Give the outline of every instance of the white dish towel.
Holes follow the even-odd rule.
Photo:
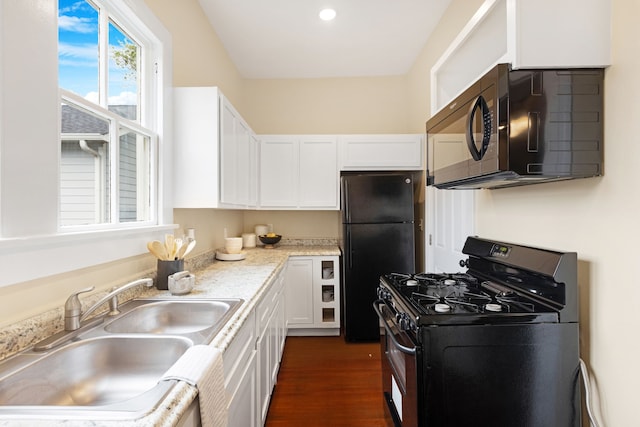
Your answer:
[[[184,381],[197,388],[200,408],[201,422],[203,427],[226,427],[228,422],[228,400],[224,384],[224,376],[222,354],[216,347],[205,345],[194,345],[187,350],[173,366],[163,375],[162,380],[175,380]]]

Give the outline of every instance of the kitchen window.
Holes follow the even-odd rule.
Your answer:
[[[62,230],[77,228],[109,228],[153,223],[157,217],[155,206],[157,138],[145,115],[145,111],[154,111],[155,97],[143,97],[153,85],[155,64],[144,60],[149,56],[144,41],[144,29],[129,26],[118,18],[115,2],[106,0],[58,0],[58,35],[59,41],[58,64],[61,99],[60,174],[60,211],[59,220]]]
[[[147,253],[146,242],[159,239],[177,227],[173,222],[171,177],[172,147],[171,128],[172,58],[170,34],[142,0],[82,0],[71,5],[92,7],[96,18],[108,29],[99,36],[82,26],[91,20],[71,20],[76,31],[84,30],[88,40],[68,52],[75,52],[77,56],[66,56],[65,61],[76,61],[73,72],[90,70],[90,90],[79,90],[68,83],[81,80],[76,75],[65,81],[59,72],[60,62],[59,30],[61,19],[59,6],[70,3],[47,0],[16,1],[0,1],[0,90],[2,97],[0,112],[0,268],[4,273],[0,278],[0,288],[122,260],[129,266],[129,259]],[[107,74],[108,60],[101,65],[96,45],[109,31],[117,33],[116,48],[129,40],[136,45],[136,78],[127,82],[126,91],[116,85],[125,82],[124,75]],[[86,69],[78,62],[86,46],[93,46]],[[17,39],[9,35],[22,34],[25,28],[29,28],[29,37]],[[63,205],[75,205],[76,211],[62,214]],[[77,118],[75,122],[63,122],[63,115]],[[127,91],[127,99],[112,96]],[[78,118],[88,122],[79,126]]]

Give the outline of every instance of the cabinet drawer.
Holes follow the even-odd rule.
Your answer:
[[[267,291],[263,296],[256,309],[256,327],[258,336],[267,325],[271,313],[276,306],[283,284],[282,272],[280,272],[274,280]]]

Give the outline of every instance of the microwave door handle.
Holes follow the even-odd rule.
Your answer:
[[[481,160],[485,153],[490,141],[492,124],[491,123],[491,113],[487,104],[483,96],[479,96],[473,104],[467,116],[467,127],[466,139],[468,148],[474,160],[478,161]],[[474,138],[473,125],[474,119],[476,112],[479,109],[482,115],[483,137],[480,151],[477,147]]]

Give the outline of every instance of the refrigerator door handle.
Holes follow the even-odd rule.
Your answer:
[[[351,239],[351,230],[347,229],[347,239],[349,251],[348,257],[349,263],[349,269],[351,270],[353,267],[353,247]]]
[[[345,215],[344,222],[349,223],[351,223],[350,207],[348,202],[349,200],[349,184],[348,180],[345,179],[343,182],[343,191],[344,189],[343,200],[345,201],[344,206],[344,211]]]

